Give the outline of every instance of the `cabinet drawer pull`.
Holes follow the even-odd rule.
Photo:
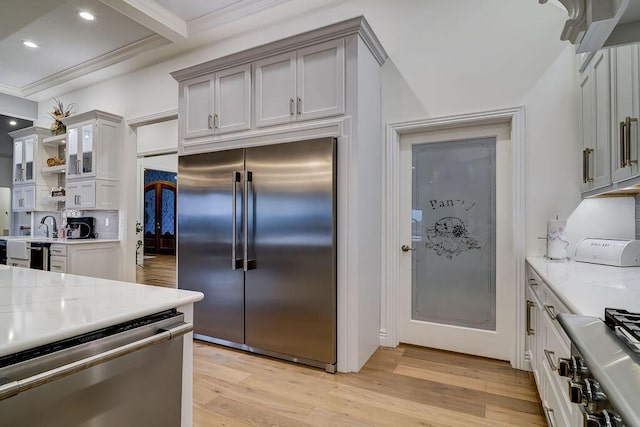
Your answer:
[[[625,132],[625,122],[623,121],[619,123],[619,131],[620,135],[619,136],[620,158],[620,167],[623,168],[627,166],[626,159],[627,159],[626,155]]]
[[[290,111],[290,115],[293,116],[295,115],[295,102],[293,98],[290,98],[290,105],[289,103]]]
[[[208,129],[212,129],[213,128],[212,125],[212,116],[213,115],[209,114],[207,119],[207,123]]]
[[[219,117],[217,113],[213,115],[213,125],[214,129],[218,129],[219,127]]]
[[[297,114],[300,115],[302,114],[302,102],[300,97],[298,97],[297,100]]]
[[[586,164],[586,150],[585,148],[582,152],[582,169],[583,173],[582,176],[583,180],[583,183],[587,183]]]
[[[527,335],[535,335],[535,331],[534,330],[531,326],[531,308],[535,306],[534,302],[527,300],[527,308],[526,321],[526,325]]]
[[[590,156],[590,154],[594,152],[594,150],[590,148],[586,148],[588,149],[585,149],[586,155],[586,161],[585,159],[586,165],[586,181],[584,182],[593,182],[594,180],[591,175]]]
[[[625,134],[626,150],[626,162],[627,166],[631,166],[632,164],[637,163],[637,160],[631,160],[631,123],[637,123],[638,119],[636,118],[626,117],[625,120],[626,136]]]
[[[548,424],[551,427],[556,427],[554,422],[552,420],[552,413],[554,412],[553,409],[550,408],[545,405],[543,405]]]
[[[554,306],[545,304],[544,307],[545,310],[552,320],[556,320],[557,318]]]
[[[551,355],[555,355],[555,353],[546,349],[544,349],[544,353],[546,357],[548,363],[551,370],[555,372],[558,371],[558,368],[553,360],[553,356]]]

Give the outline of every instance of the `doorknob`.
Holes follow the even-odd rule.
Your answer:
[[[417,249],[410,247],[407,245],[402,245],[401,249],[403,252],[414,251]]]

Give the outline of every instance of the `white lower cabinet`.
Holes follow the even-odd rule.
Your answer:
[[[570,357],[570,341],[556,318],[557,313],[571,313],[558,299],[550,288],[531,267],[527,265],[526,311],[527,318],[526,324],[525,353],[535,377],[538,390],[549,426],[554,427],[583,427],[583,421],[579,406],[570,402],[568,391],[568,379],[560,376],[558,372],[558,359]]]
[[[12,209],[16,212],[28,212],[42,210],[47,210],[45,205],[46,201],[46,198],[49,194],[49,190],[46,186],[30,185],[26,185],[24,186],[14,186],[12,190]]]
[[[96,243],[55,244],[51,245],[50,250],[50,271],[54,272],[80,275],[115,280],[119,280],[119,273],[117,253],[119,244],[116,242]]]
[[[67,183],[65,203],[66,208],[71,209],[118,209],[118,181],[98,180],[93,179],[85,181],[75,181]]]

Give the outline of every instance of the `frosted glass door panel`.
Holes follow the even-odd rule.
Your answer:
[[[93,125],[89,124],[82,127],[82,174],[90,174],[93,170]]]
[[[23,167],[23,140],[18,140],[14,142],[14,151],[13,155],[14,161],[14,182],[18,182],[23,180],[23,175],[22,171]]]
[[[32,181],[34,177],[33,172],[34,164],[35,142],[34,138],[26,138],[25,141],[25,172],[24,181]]]
[[[412,260],[412,319],[443,324],[487,330],[495,330],[495,255],[495,199],[496,157],[495,138],[412,145],[412,241],[414,249]]]
[[[68,130],[68,148],[67,175],[76,175],[79,173],[78,162],[78,128],[72,128]]]

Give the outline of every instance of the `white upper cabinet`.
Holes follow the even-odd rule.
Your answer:
[[[40,142],[43,138],[50,135],[50,131],[44,128],[30,127],[12,132],[9,134],[13,139],[13,167],[12,176],[14,185],[27,184],[33,184],[37,182],[39,177],[38,169],[39,163],[44,161],[38,158],[44,155],[41,153]]]
[[[296,52],[288,53],[267,58],[255,63],[255,95],[256,127],[263,127],[295,121],[297,104],[296,89]]]
[[[300,120],[306,120],[345,114],[345,89],[344,39],[337,39],[311,46],[292,52],[260,60],[255,63],[255,89],[256,127],[263,127]]]
[[[611,184],[611,132],[610,93],[609,52],[605,50],[598,52],[584,71],[580,78],[581,112],[580,116],[581,124],[582,154],[582,173],[581,188],[583,192],[598,189]]]
[[[345,109],[344,40],[340,39],[327,42],[299,50],[297,54],[297,98],[298,105],[297,112],[300,119],[305,120],[344,114]]]
[[[224,133],[251,129],[251,66],[248,64],[242,66],[229,69],[218,72],[215,76],[214,103],[214,112],[213,121],[214,133]]]
[[[611,49],[611,77],[612,133],[611,137],[613,144],[612,155],[613,159],[612,180],[617,182],[639,174],[638,161],[638,124],[640,95],[639,91],[638,54],[638,45],[630,45]]]
[[[120,142],[122,138],[120,125],[123,118],[107,113],[96,110],[66,118],[62,121],[67,125],[67,139],[66,162],[67,168],[66,177],[68,181],[91,178],[114,180],[119,179],[119,162]]]
[[[181,87],[179,104],[180,112],[180,134],[182,138],[192,138],[250,129],[251,125],[251,68],[249,64],[180,82]]]

